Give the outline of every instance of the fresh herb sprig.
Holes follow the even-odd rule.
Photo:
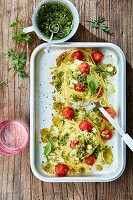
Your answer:
[[[12,76],[15,74],[19,74],[17,75],[20,76],[22,78],[27,78],[30,76],[26,73],[25,69],[26,59],[26,51],[24,51],[19,54],[18,52],[14,52],[13,49],[8,49],[7,53],[8,59],[8,60],[12,62],[12,64],[11,62],[12,68],[9,68],[8,66],[7,70],[10,71],[12,70],[12,73],[4,80],[0,82],[0,84],[1,84],[5,87],[9,86],[4,82],[6,81]]]
[[[23,26],[22,28],[19,24],[19,21],[18,16],[19,18],[19,14],[18,12],[16,19],[16,21],[11,24],[10,27],[12,28],[16,27],[20,28],[15,35],[15,33],[12,33],[12,40],[14,40],[18,42],[18,43],[22,43],[20,42],[25,41],[26,43],[30,43],[34,40],[33,39],[29,34],[23,32]]]
[[[112,31],[108,29],[108,26],[103,23],[105,20],[105,18],[103,17],[98,17],[98,19],[94,20],[90,21],[92,20],[88,20],[86,21],[92,23],[91,27],[92,27],[96,29],[100,29],[107,33],[113,34],[110,32]]]

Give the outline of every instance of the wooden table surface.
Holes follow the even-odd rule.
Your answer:
[[[24,151],[18,155],[14,156],[8,156],[0,155],[0,200],[59,200],[133,200],[133,153],[127,148],[127,161],[125,170],[123,174],[119,179],[109,183],[48,183],[42,182],[35,177],[31,171],[30,166],[29,143]],[[127,132],[133,136],[133,59],[133,14],[133,1],[131,0],[70,0],[76,7],[80,16],[80,23],[78,31],[70,41],[75,42],[111,42],[118,45],[124,52],[127,60],[127,80],[126,84],[127,92]],[[0,0],[0,45],[1,49],[0,54],[0,81],[8,75],[7,69],[9,63],[5,54],[7,48],[12,48],[17,51],[27,49],[27,71],[30,71],[29,62],[31,53],[41,42],[32,32],[32,34],[35,39],[33,43],[28,45],[28,44],[23,43],[19,45],[11,39],[11,34],[12,30],[8,27],[15,19],[18,12],[20,12],[20,21],[23,27],[32,25],[32,16],[34,9],[41,0]],[[29,128],[29,104],[30,106],[29,97],[29,89],[30,91],[29,79],[22,81],[17,75],[8,82],[8,87],[6,88],[0,85],[0,120],[1,122],[8,119],[15,119],[25,123]],[[115,34],[111,36],[99,30],[92,29],[87,21],[85,20],[97,18],[99,16],[104,16],[107,20],[107,24],[114,33]],[[18,86],[22,83],[28,87],[28,89],[18,89]]]

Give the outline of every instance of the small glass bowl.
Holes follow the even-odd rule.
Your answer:
[[[29,134],[27,128],[21,123],[15,120],[6,120],[8,121],[1,122],[0,125],[0,153],[8,155],[15,155],[21,152],[26,146],[29,139]]]

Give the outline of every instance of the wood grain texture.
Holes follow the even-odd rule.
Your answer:
[[[33,175],[30,168],[29,153],[29,144],[21,154],[14,156],[0,156],[0,200],[113,200],[133,200],[133,153],[127,148],[127,161],[126,168],[122,176],[116,181],[109,183],[46,183],[39,180]],[[101,42],[108,41],[116,44],[124,51],[127,62],[127,81],[126,85],[127,91],[127,132],[133,136],[133,78],[133,15],[133,0],[72,0],[70,1],[77,7],[80,17],[80,25],[77,33],[69,41],[80,42]],[[39,0],[0,0],[0,77],[0,81],[8,75],[7,68],[9,65],[5,52],[7,48],[12,48],[19,51],[26,49],[27,51],[27,71],[29,71],[29,62],[31,53],[38,44],[43,43],[35,35],[34,33],[30,34],[36,39],[30,46],[23,43],[21,46],[12,41],[11,36],[12,29],[8,26],[13,22],[18,12],[21,11],[20,16],[20,20],[23,27],[32,25],[32,14],[36,5],[41,1]],[[8,88],[0,87],[0,122],[9,119],[16,119],[24,123],[29,127],[29,88],[30,90],[29,80],[22,81],[18,76],[16,76],[8,81]],[[104,16],[107,20],[107,24],[114,33],[115,34],[111,36],[99,30],[92,29],[86,19],[94,19],[99,16]],[[22,83],[29,87],[28,88],[19,90],[18,86]]]

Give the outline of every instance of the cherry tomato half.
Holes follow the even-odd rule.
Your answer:
[[[97,98],[99,98],[103,96],[103,90],[102,88]],[[99,89],[99,87],[97,90],[98,93]]]
[[[92,155],[90,155],[87,159],[89,160],[85,163],[88,165],[93,165],[95,162],[95,157]]]
[[[98,63],[102,61],[104,56],[100,51],[95,51],[92,53],[92,57],[95,62]]]
[[[109,107],[104,107],[104,108],[111,117],[114,118],[115,116],[115,114],[113,110]],[[109,120],[102,114],[103,118],[107,121]]]
[[[73,148],[74,148],[79,144],[78,140],[77,142],[73,141],[70,142],[70,147]]]
[[[88,73],[90,70],[89,64],[85,62],[84,62],[80,64],[78,68],[81,73]]]
[[[62,110],[62,114],[64,118],[72,119],[74,116],[74,110],[70,107],[66,107]]]
[[[92,127],[91,123],[86,120],[82,120],[79,125],[80,130],[84,131],[85,130],[89,131],[90,132],[92,128]]]
[[[113,136],[113,132],[109,129],[103,129],[101,133],[102,138],[106,140],[110,140]]]
[[[79,51],[75,51],[72,55],[71,57],[74,62],[75,59],[82,60],[83,58],[83,53],[78,50]]]
[[[58,164],[55,168],[56,174],[59,176],[65,176],[67,174],[68,168],[65,164]]]
[[[83,92],[85,89],[86,88],[79,83],[78,83],[76,84],[75,85],[75,90],[80,91],[78,92]]]

